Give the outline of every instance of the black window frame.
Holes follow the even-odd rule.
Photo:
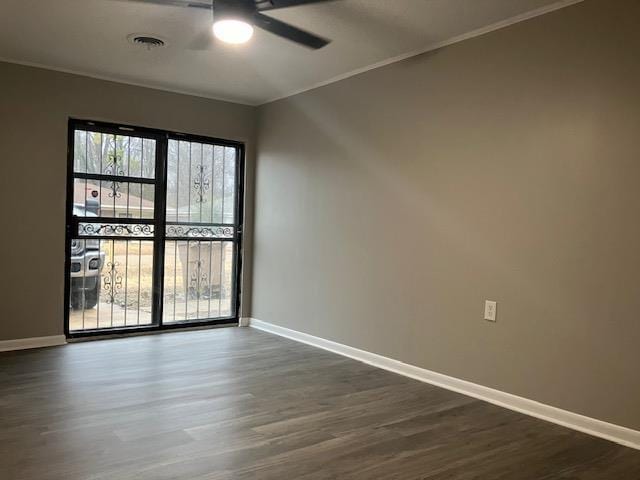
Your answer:
[[[164,331],[211,326],[236,326],[240,324],[241,307],[244,221],[245,149],[244,142],[181,132],[84,119],[68,118],[66,211],[64,283],[64,334],[68,339],[88,337],[120,335],[145,332]],[[70,331],[71,253],[71,241],[75,236],[73,211],[74,195],[74,152],[75,132],[77,128],[109,134],[138,136],[156,140],[155,177],[155,199],[153,224],[155,229],[154,244],[152,321],[157,322],[151,325],[93,329],[78,331]],[[168,144],[169,140],[197,142],[236,148],[238,152],[236,182],[235,217],[235,234],[233,241],[235,251],[233,269],[233,288],[232,301],[233,315],[228,317],[219,317],[214,319],[174,322],[163,325],[163,284],[166,235],[167,161]],[[122,223],[126,223],[128,219],[117,219]],[[135,179],[136,181],[149,182],[144,179]]]

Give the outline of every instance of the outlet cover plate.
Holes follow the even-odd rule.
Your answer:
[[[495,322],[496,320],[497,302],[495,301],[486,300],[485,303],[484,315],[484,319],[488,321]]]

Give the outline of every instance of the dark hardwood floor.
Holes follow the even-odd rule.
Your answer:
[[[220,480],[237,479],[284,480],[337,479],[525,480],[574,479],[640,480],[640,451],[629,449],[356,362],[340,356],[251,329],[228,328],[79,343],[61,347],[0,354],[0,479],[39,479],[160,479]]]

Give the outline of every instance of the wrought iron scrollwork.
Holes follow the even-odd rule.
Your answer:
[[[115,181],[111,181],[113,182],[110,182],[110,187],[109,187],[111,191],[107,195],[111,198],[121,198],[122,193],[120,191],[120,182]]]
[[[103,273],[103,285],[107,298],[107,303],[115,303],[116,296],[122,288],[122,277],[116,268],[120,265],[119,262],[109,262],[105,265],[107,271]]]
[[[138,237],[152,237],[154,233],[153,225],[147,224],[123,224],[101,223],[80,223],[78,228],[79,236],[107,236]]]
[[[201,226],[179,225],[167,225],[166,230],[166,236],[171,237],[207,238],[233,238],[234,234],[234,228],[230,226]]]
[[[210,187],[210,180],[207,165],[199,165],[197,174],[193,177],[193,188],[195,196],[195,201],[198,203],[206,203],[208,200],[205,195]]]
[[[189,291],[191,298],[195,297],[199,298],[204,297],[206,292],[209,292],[210,288],[209,284],[208,271],[203,266],[203,262],[199,260],[195,262],[194,261],[196,269],[191,272],[190,279]]]
[[[124,175],[124,171],[122,167],[123,163],[122,155],[119,156],[115,150],[109,153],[105,159],[105,164],[104,173],[108,175]],[[114,141],[115,143],[115,136]]]

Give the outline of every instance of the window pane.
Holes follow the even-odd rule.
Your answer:
[[[233,291],[232,284],[234,255],[232,241],[167,241],[165,252],[163,323],[204,320],[233,316],[232,299]]]
[[[74,239],[72,242],[69,327],[71,331],[76,331],[152,324],[152,315],[153,241],[135,240]]]
[[[142,218],[151,219],[154,215],[154,185],[146,184],[99,180],[74,179],[74,203],[73,214],[79,216],[98,216],[116,218]]]
[[[166,218],[168,222],[201,223],[234,223],[235,217],[237,148],[193,142],[170,140],[168,145],[167,196],[167,205]]]

